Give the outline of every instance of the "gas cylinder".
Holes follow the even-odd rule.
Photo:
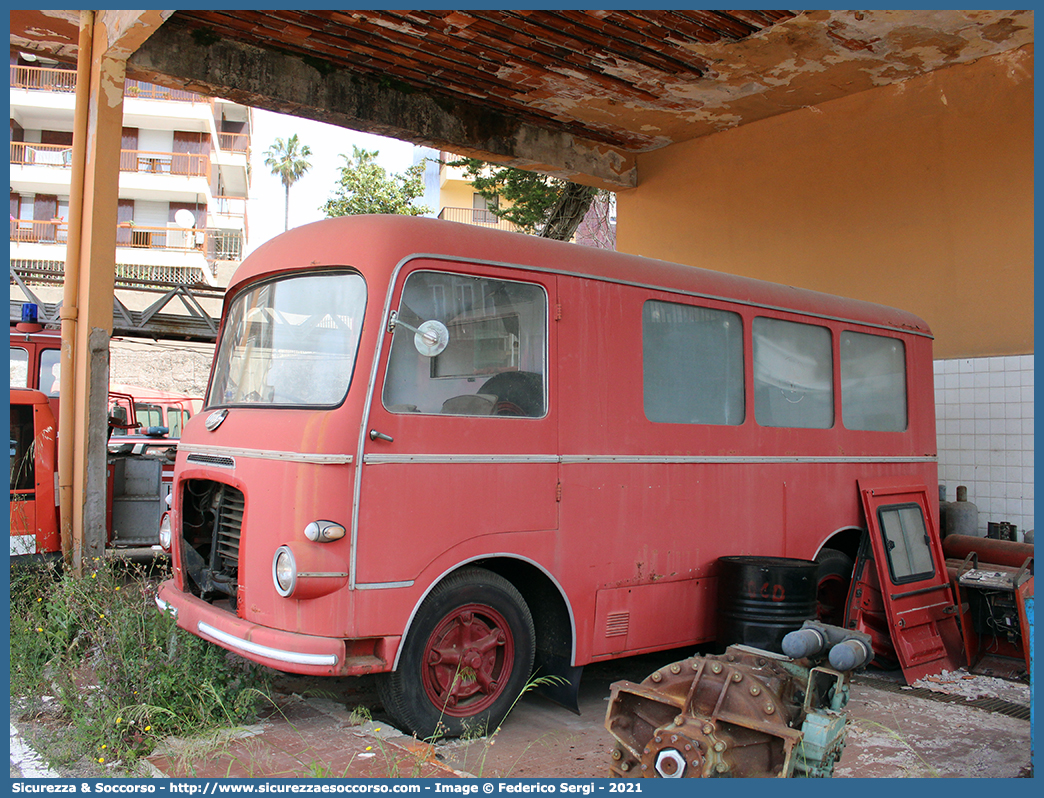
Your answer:
[[[942,538],[952,534],[983,537],[983,533],[978,530],[978,510],[975,504],[967,500],[967,486],[958,486],[956,490],[957,498],[955,502],[945,502],[945,486],[940,486],[940,529]]]

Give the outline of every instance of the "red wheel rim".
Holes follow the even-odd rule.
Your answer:
[[[440,622],[428,639],[423,652],[422,681],[425,693],[430,702],[447,716],[470,717],[488,709],[504,691],[512,672],[514,653],[513,636],[504,616],[487,605],[470,604],[455,609]]]

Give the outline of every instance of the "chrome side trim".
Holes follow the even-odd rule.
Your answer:
[[[452,463],[491,464],[538,463],[545,464],[556,464],[562,461],[558,455],[512,455],[454,454],[375,454],[369,453],[364,456],[363,462],[368,465],[413,463],[420,464],[448,464]]]
[[[644,456],[590,455],[562,455],[560,462],[565,465],[572,464],[604,464],[608,463],[625,464],[773,464],[796,463],[822,464],[833,463],[898,463],[937,462],[937,456],[854,456],[850,457],[838,456]]]
[[[178,443],[178,450],[193,454],[215,456],[240,457],[325,465],[338,465],[349,464],[353,462],[353,455],[290,452],[281,450],[252,449],[202,444]]]
[[[200,620],[197,624],[197,629],[200,635],[209,637],[233,649],[282,662],[305,665],[334,665],[338,662],[336,655],[325,655],[309,654],[283,650],[250,642],[221,631]]]
[[[407,580],[407,581],[372,583],[357,583],[355,589],[362,590],[373,590],[392,589],[413,587],[415,580]]]
[[[409,464],[557,464],[569,465],[584,464],[773,464],[796,463],[820,464],[837,463],[905,463],[936,462],[938,456],[701,456],[557,455],[492,455],[456,454],[365,454],[363,460],[366,465]]]
[[[157,596],[155,598],[155,602],[160,611],[171,614],[172,617],[176,618],[178,614],[177,608],[172,606],[168,603]]]

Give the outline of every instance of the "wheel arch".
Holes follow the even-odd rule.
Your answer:
[[[840,551],[850,557],[853,562],[856,560],[860,542],[864,530],[859,527],[848,526],[836,530],[826,538],[816,551],[812,559],[816,559],[824,549],[834,549]]]
[[[483,568],[506,579],[519,591],[529,608],[534,621],[536,658],[535,669],[545,666],[548,653],[564,657],[570,666],[575,663],[576,647],[575,621],[571,605],[562,586],[543,566],[528,558],[509,553],[481,555],[458,562],[435,578],[415,603],[402,634],[403,642],[409,634],[420,608],[430,593],[450,575],[467,566]],[[404,646],[399,644],[391,670],[397,671]]]

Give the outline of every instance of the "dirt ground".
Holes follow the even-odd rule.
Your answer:
[[[150,775],[161,777],[418,777],[601,778],[607,776],[613,739],[603,726],[611,683],[623,679],[639,682],[658,667],[688,655],[681,650],[587,666],[580,688],[580,716],[535,695],[524,695],[500,729],[492,737],[469,740],[443,740],[429,746],[398,732],[383,715],[370,679],[320,680],[280,676],[279,710],[257,725],[212,740],[171,741],[144,763]],[[1009,778],[1031,775],[1030,719],[1010,716],[1030,704],[1029,684],[957,672],[918,682],[914,689],[905,687],[899,673],[856,675],[848,708],[850,723],[845,751],[835,771],[836,778],[970,777]],[[12,714],[12,721],[31,745],[34,734],[33,723]],[[978,698],[993,699],[997,707],[984,709],[968,702]],[[932,699],[940,692],[950,703]]]

